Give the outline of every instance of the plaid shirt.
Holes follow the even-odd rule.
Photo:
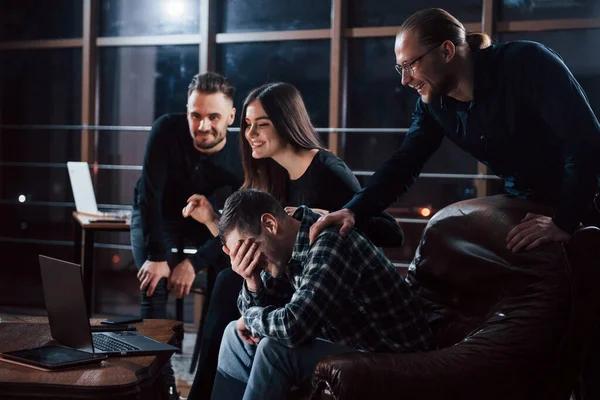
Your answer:
[[[292,255],[283,278],[276,279],[264,271],[260,272],[263,285],[257,293],[249,292],[244,284],[238,299],[238,306],[247,327],[255,337],[270,337],[290,347],[298,346],[316,337],[322,338],[358,349],[376,352],[404,352],[433,349],[433,338],[426,319],[421,311],[421,301],[411,290],[385,255],[362,234],[354,228],[344,239],[339,235],[337,227],[328,228],[319,235],[313,244],[309,246],[309,228],[320,216],[305,207],[300,207],[293,216],[301,222]]]

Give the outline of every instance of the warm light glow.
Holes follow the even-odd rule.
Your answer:
[[[120,261],[120,256],[118,254],[114,254],[112,258],[112,263],[114,264],[118,264]]]
[[[18,200],[20,203],[24,203],[26,200],[26,196],[22,194],[18,196]]]
[[[424,217],[429,217],[431,214],[431,210],[429,208],[425,207],[421,208],[419,210],[420,215]]]
[[[175,19],[180,18],[184,15],[185,9],[185,7],[182,1],[172,0],[170,1],[166,1],[164,4],[164,8],[166,12],[166,13],[171,19]]]

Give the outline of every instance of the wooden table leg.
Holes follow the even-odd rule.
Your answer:
[[[81,226],[79,223],[75,223],[74,226],[74,263],[77,263],[81,265],[83,261],[81,257],[82,257],[82,239],[83,231]]]
[[[82,266],[84,282],[84,287],[86,298],[86,307],[89,318],[94,313],[94,243],[95,239],[94,236],[95,232],[90,229],[83,229],[83,240],[84,244],[83,255],[83,264]]]

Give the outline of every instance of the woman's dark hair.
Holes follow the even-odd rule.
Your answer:
[[[209,72],[202,74],[196,74],[193,78],[188,87],[188,98],[194,90],[204,94],[211,94],[219,92],[223,93],[228,98],[233,102],[235,94],[235,88],[226,77],[214,72]]]
[[[251,148],[245,137],[245,133],[248,126],[246,122],[246,113],[248,105],[258,99],[280,137],[296,149],[324,149],[312,124],[300,93],[292,84],[277,82],[263,85],[251,91],[244,101],[240,119],[240,140],[243,166],[245,175],[245,181],[242,187],[258,189],[268,192],[284,205],[286,201],[287,183],[289,179],[288,172],[272,158],[253,159]]]
[[[399,30],[399,33],[403,32],[412,31],[417,32],[420,43],[425,47],[440,45],[440,44],[449,39],[455,46],[463,45],[466,41],[472,49],[482,49],[491,46],[491,39],[486,33],[478,32],[467,32],[465,28],[461,22],[445,10],[437,8],[431,8],[419,11],[413,14],[404,21]]]

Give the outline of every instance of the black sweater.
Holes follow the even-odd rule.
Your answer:
[[[164,237],[165,233],[184,236],[193,230],[194,236],[203,231],[208,241],[190,260],[196,269],[206,266],[220,254],[221,247],[218,241],[212,241],[208,230],[190,229],[190,226],[201,226],[195,221],[182,218],[181,211],[189,197],[194,194],[202,194],[214,201],[215,197],[223,197],[239,188],[243,180],[243,171],[239,149],[239,137],[237,133],[228,133],[225,147],[220,151],[211,155],[206,155],[200,152],[194,147],[185,114],[168,114],[157,119],[151,129],[144,158],[142,174],[137,183],[133,207],[139,209],[141,217],[141,224],[149,261],[165,261],[165,255],[171,253],[165,247]],[[219,208],[223,204],[212,204]]]
[[[287,194],[288,203],[283,206],[294,206],[305,205],[312,208],[319,208],[330,211],[338,210],[345,204],[361,189],[360,184],[348,166],[339,158],[328,151],[322,150],[316,154],[308,168],[300,178],[288,181]],[[363,221],[358,221],[357,228],[363,231],[376,246],[390,247],[401,246],[403,239],[403,233],[396,221],[389,213],[383,212]]]

